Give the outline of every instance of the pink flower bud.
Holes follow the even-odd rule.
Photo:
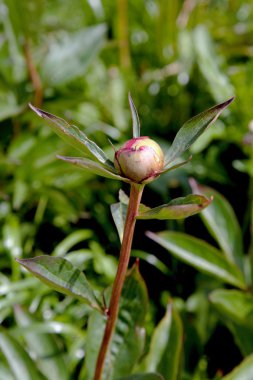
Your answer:
[[[114,165],[121,175],[129,179],[134,182],[139,183],[146,183],[150,182],[156,178],[160,173],[163,168],[164,164],[164,156],[163,152],[158,144],[147,136],[141,136],[143,137],[134,138],[126,142],[115,154]]]

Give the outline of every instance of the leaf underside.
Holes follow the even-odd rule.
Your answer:
[[[173,200],[168,204],[162,205],[152,209],[148,209],[147,211],[141,212],[138,214],[137,219],[157,219],[161,220],[172,219],[180,219],[188,217],[193,215],[201,211],[210,204],[211,200],[201,195],[189,195],[185,197],[181,197]]]

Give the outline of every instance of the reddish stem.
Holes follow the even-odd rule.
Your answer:
[[[97,361],[94,380],[102,380],[102,374],[106,356],[111,340],[114,331],[119,309],[119,302],[128,266],[130,256],[133,237],[136,219],[144,186],[133,183],[132,182],[129,202],[125,224],[123,237],[117,273],[114,281],[110,303],[107,316],[107,321],[103,338]]]
[[[31,79],[35,93],[34,103],[36,107],[41,107],[42,102],[43,98],[43,89],[41,80],[38,72],[33,61],[30,46],[28,39],[25,39],[24,48],[25,57],[30,79]]]

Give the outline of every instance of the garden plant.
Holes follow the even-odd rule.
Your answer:
[[[188,217],[199,212],[209,205],[212,200],[202,195],[195,194],[174,199],[168,203],[154,208],[150,208],[141,204],[141,198],[145,185],[157,179],[160,175],[186,164],[180,157],[210,125],[214,123],[222,111],[231,103],[234,98],[207,110],[186,122],[178,132],[169,150],[165,154],[157,143],[148,137],[140,135],[141,128],[138,114],[130,94],[129,101],[132,115],[133,131],[133,138],[125,143],[122,147],[115,151],[114,164],[108,157],[104,151],[100,148],[75,126],[68,123],[62,119],[30,105],[31,109],[51,124],[56,133],[83,153],[86,157],[58,157],[62,160],[105,177],[122,181],[130,184],[130,194],[129,199],[125,195],[125,204],[117,204],[112,206],[112,213],[122,241],[117,272],[112,288],[97,296],[83,273],[66,259],[47,256],[40,256],[28,259],[17,259],[17,261],[52,288],[74,296],[87,303],[94,309],[90,317],[88,334],[97,338],[88,340],[86,348],[86,378],[95,380],[108,379],[122,379],[131,374],[143,352],[145,333],[145,310],[147,306],[147,297],[145,285],[139,274],[137,262],[127,276],[129,261],[136,220],[140,219],[179,219]],[[182,340],[182,332],[173,330],[181,327],[171,325],[171,335],[175,335],[172,342],[170,337],[159,359],[156,352],[149,352],[146,365],[148,369],[152,361],[157,373],[148,373],[131,377],[133,379],[143,378],[150,379],[168,379],[178,373],[179,368]],[[222,263],[217,263],[221,278],[233,284],[243,286],[243,280],[235,267],[223,268]],[[172,313],[173,306],[170,304],[168,313]],[[147,234],[152,238],[161,241],[150,233]],[[167,360],[166,355],[171,356],[171,360]]]
[[[252,117],[253,75],[252,32],[253,2],[249,0],[133,0],[74,0],[70,1],[53,0],[0,0],[0,379],[11,380],[117,380],[253,380],[253,124]],[[227,106],[233,94],[237,99]]]

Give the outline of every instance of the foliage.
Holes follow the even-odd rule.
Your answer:
[[[15,259],[25,260],[34,256],[49,255],[71,263],[71,267],[85,272],[96,301],[103,307],[102,289],[109,287],[104,297],[108,300],[111,284],[115,275],[119,244],[110,213],[110,205],[120,236],[122,232],[123,215],[128,201],[123,192],[117,202],[120,181],[110,181],[67,164],[64,160],[79,166],[91,167],[90,158],[74,159],[75,151],[53,134],[44,121],[36,117],[27,106],[29,102],[65,119],[78,121],[86,142],[92,138],[112,161],[113,149],[108,149],[107,135],[117,148],[130,137],[130,114],[126,96],[130,89],[139,113],[143,130],[167,151],[180,126],[196,114],[235,95],[236,99],[225,114],[191,146],[192,160],[182,168],[181,163],[189,160],[187,156],[175,163],[177,170],[169,171],[147,188],[142,207],[138,221],[133,253],[141,256],[140,271],[147,282],[151,306],[130,323],[128,313],[135,304],[129,302],[127,288],[124,294],[114,345],[118,366],[125,365],[121,342],[129,326],[128,342],[134,357],[126,370],[125,379],[159,380],[161,373],[165,379],[206,379],[251,380],[252,376],[252,175],[252,52],[249,44],[253,9],[251,2],[242,0],[232,2],[154,1],[128,3],[128,21],[121,2],[95,2],[79,0],[68,2],[0,0],[1,34],[0,69],[0,226],[0,377],[7,379],[41,379],[87,379],[92,369],[94,352],[86,350],[90,341],[97,343],[101,337],[92,335],[92,325],[103,325],[100,314],[70,295],[62,296],[23,271]],[[197,216],[185,221],[166,220],[170,214],[174,217],[179,205],[170,199],[176,197],[188,213],[189,176],[193,176],[205,186],[191,182],[194,193],[197,187],[208,199],[213,194],[214,200],[201,214],[202,223]],[[146,292],[139,272],[135,266],[130,279],[139,290],[138,295],[146,305]],[[166,250],[143,235],[146,230],[152,231],[147,234],[161,244]],[[134,118],[135,138],[139,133],[139,120]],[[81,363],[90,355],[91,370]],[[179,150],[174,143],[171,148],[173,159]],[[145,342],[142,334],[144,325],[148,329]],[[149,222],[151,212],[159,220]],[[163,208],[157,210],[156,204],[164,204]],[[138,331],[134,330],[133,323],[138,324]]]

